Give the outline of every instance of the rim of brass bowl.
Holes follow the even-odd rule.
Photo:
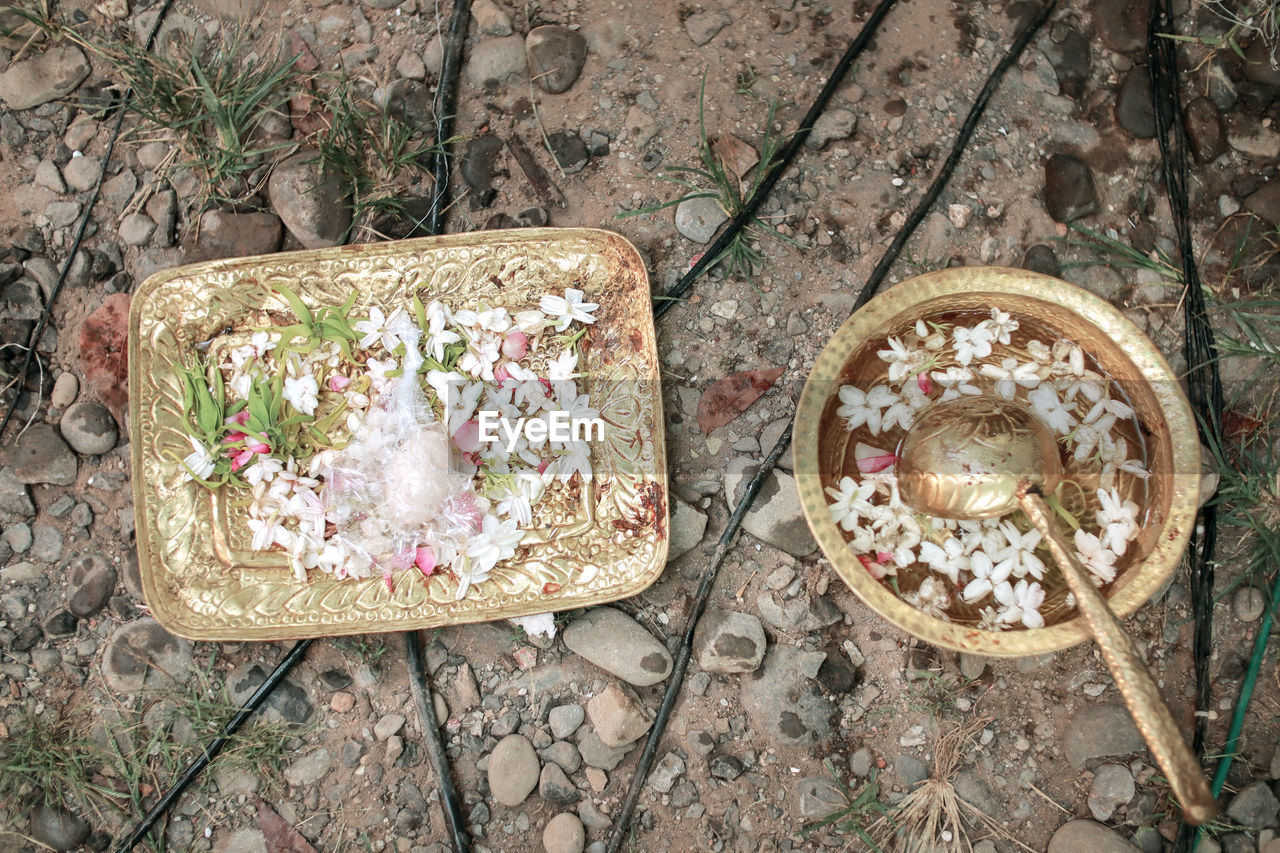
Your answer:
[[[847,546],[844,536],[830,515],[824,489],[835,480],[823,472],[823,437],[834,427],[845,433],[835,414],[844,370],[866,345],[903,330],[918,318],[965,310],[987,310],[994,305],[1013,314],[1037,318],[1057,334],[1080,343],[1129,395],[1147,435],[1150,476],[1149,516],[1136,544],[1145,555],[1116,580],[1108,593],[1109,604],[1121,619],[1135,611],[1169,578],[1182,557],[1196,518],[1201,452],[1191,409],[1170,367],[1148,338],[1109,303],[1086,291],[1055,278],[1019,269],[995,267],[966,267],[938,271],[911,278],[872,299],[840,327],[814,363],[798,405],[793,444],[797,484],[805,515],[818,543],[844,582],[878,615],[913,635],[940,646],[981,655],[1011,657],[1043,654],[1077,645],[1091,637],[1079,616],[1045,628],[990,632],[951,623],[928,615],[906,603],[866,571]]]

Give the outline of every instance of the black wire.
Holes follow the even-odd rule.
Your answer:
[[[882,0],[844,53],[818,96],[802,120],[800,128],[792,137],[771,163],[759,165],[767,173],[744,206],[694,265],[654,306],[654,319],[659,319],[667,312],[704,272],[714,264],[746,225],[750,223],[809,135],[816,120],[826,107],[848,71],[869,43],[880,23],[897,0]]]
[[[1161,34],[1174,34],[1172,4],[1155,0],[1150,7],[1147,38],[1149,69],[1166,189],[1177,235],[1184,283],[1185,360],[1188,368],[1187,392],[1196,414],[1202,439],[1216,447],[1220,438],[1223,395],[1215,338],[1209,320],[1191,238],[1188,188],[1189,160],[1180,96],[1176,41]],[[1217,523],[1216,507],[1211,503],[1200,511],[1201,536],[1194,527],[1189,543],[1191,568],[1190,591],[1193,613],[1193,664],[1196,681],[1196,710],[1192,746],[1197,756],[1203,756],[1211,694],[1209,663],[1212,653],[1212,616]],[[1174,851],[1193,850],[1199,830],[1182,821],[1174,843]]]
[[[638,764],[610,836],[607,853],[617,853],[626,838],[631,818],[670,715],[678,699],[691,655],[694,634],[708,602],[715,579],[746,513],[750,508],[769,474],[790,443],[794,421],[793,417],[749,483],[718,542],[715,553],[702,575],[697,594],[690,612],[663,699],[656,714]]]
[[[670,715],[678,698],[691,653],[694,634],[707,603],[719,569],[727,555],[731,543],[763,483],[790,442],[795,421],[794,412],[781,435],[750,482],[719,540],[716,550],[701,577],[699,588],[676,654],[672,673],[620,811],[615,820],[607,851],[617,853],[626,837],[633,812],[647,777]],[[913,231],[920,223],[949,180],[989,100],[1005,73],[1016,61],[1056,7],[1057,0],[1049,0],[1014,42],[1006,56],[994,68],[959,133],[949,156],[924,197],[885,252],[860,293],[853,310],[857,310],[874,296]]]
[[[859,295],[854,305],[854,311],[863,306],[875,293],[880,282],[887,273],[914,230],[930,211],[960,160],[990,100],[1008,69],[1014,64],[1055,8],[1058,0],[1049,0],[1023,30],[1006,54],[991,73],[962,124],[948,157],[928,191],[912,212],[871,275],[868,284]]]
[[[455,0],[449,28],[445,42],[441,74],[434,106],[436,118],[436,149],[433,165],[434,183],[430,216],[429,231],[433,236],[444,232],[450,190],[449,173],[450,167],[448,145],[457,108],[457,84],[462,65],[462,54],[470,19],[470,0]]]
[[[39,319],[30,338],[21,367],[17,374],[19,381],[15,383],[15,394],[0,424],[0,438],[16,412],[23,395],[23,386],[31,366],[33,355],[50,318],[54,306],[68,275],[84,237],[93,209],[98,201],[115,146],[121,134],[122,126],[133,91],[129,89],[124,94],[118,107],[119,111],[102,162],[100,172],[82,214],[73,240],[56,282],[46,301]],[[143,49],[150,52],[163,21],[174,0],[165,0],[159,11]]]
[[[453,780],[448,759],[443,741],[439,734],[439,722],[435,714],[429,686],[426,679],[420,632],[406,632],[408,665],[412,692],[428,745],[430,758],[438,780],[438,786],[445,804],[445,812],[453,850],[463,853],[470,850],[470,841],[465,828],[460,799]]]
[[[127,853],[143,840],[155,824],[168,810],[187,788],[222,750],[237,731],[269,696],[315,641],[312,637],[297,643],[216,737],[206,746],[201,755],[190,764],[179,779],[173,784],[135,827],[128,837],[115,849],[115,853]]]

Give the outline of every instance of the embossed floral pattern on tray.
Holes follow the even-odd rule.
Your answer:
[[[140,570],[147,602],[158,619],[172,632],[194,639],[263,640],[427,628],[581,607],[633,595],[651,584],[662,571],[667,553],[667,479],[659,374],[647,276],[636,249],[618,235],[594,229],[531,229],[478,233],[211,262],[160,272],[141,285],[133,299],[130,322],[129,369],[133,483]],[[262,306],[262,295],[274,282],[286,285],[312,307],[339,303],[357,291],[356,311],[435,298],[457,307],[478,304],[517,306],[536,301],[540,294],[577,286],[602,307],[591,333],[591,353],[584,385],[609,428],[591,450],[595,481],[584,485],[579,478],[549,495],[514,558],[498,565],[491,577],[455,603],[456,582],[444,572],[427,578],[412,570],[397,573],[393,592],[378,578],[339,581],[313,571],[305,584],[295,581],[284,557],[250,552],[237,522],[234,495],[220,497],[182,479],[177,460],[190,450],[184,431],[181,388],[175,366],[206,344],[245,327],[266,311],[289,311],[282,297]]]

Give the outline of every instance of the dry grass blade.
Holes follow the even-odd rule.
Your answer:
[[[963,818],[967,816],[972,824],[1000,837],[1029,853],[1035,852],[1005,830],[990,816],[960,797],[956,792],[952,781],[959,769],[966,747],[985,726],[992,721],[993,717],[976,717],[954,726],[939,737],[934,750],[934,765],[931,777],[921,783],[902,800],[892,823],[880,819],[868,829],[878,845],[905,853],[934,853],[941,850],[950,853],[966,853],[974,848],[965,827]]]

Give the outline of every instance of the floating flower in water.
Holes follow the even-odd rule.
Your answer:
[[[1114,581],[1116,574],[1115,562],[1117,558],[1116,552],[1104,544],[1097,535],[1081,529],[1075,531],[1074,540],[1077,556],[1094,577],[1096,586]]]
[[[855,460],[859,471],[865,474],[881,472],[893,466],[897,458],[895,454],[859,442],[855,447]]]
[[[873,435],[880,433],[882,420],[882,411],[898,401],[898,397],[886,386],[878,385],[865,392],[853,386],[843,386],[838,393],[842,406],[838,408],[837,415],[847,421],[847,430],[852,431],[865,424]]]
[[[1007,624],[1020,623],[1028,629],[1043,628],[1045,623],[1039,611],[1045,600],[1045,593],[1040,584],[1023,579],[1011,587],[1007,584],[1000,585],[993,594],[996,600],[1001,606],[997,616],[998,620]]]
[[[952,333],[956,361],[963,366],[969,365],[975,358],[982,359],[988,357],[992,351],[992,342],[997,338],[987,320],[972,328],[957,326]]]

